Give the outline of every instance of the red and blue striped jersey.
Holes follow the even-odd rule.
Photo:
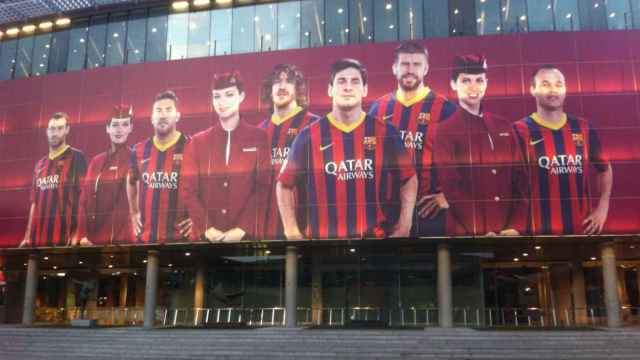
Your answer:
[[[590,212],[589,185],[589,177],[588,170],[591,164],[599,172],[606,171],[608,164],[596,132],[586,120],[565,114],[562,123],[558,126],[548,123],[535,114],[515,122],[514,128],[524,159],[527,163],[531,186],[532,230],[534,234],[583,234],[582,222]]]
[[[135,145],[132,152],[131,163],[130,184],[139,181],[138,198],[138,205],[140,209],[143,231],[138,240],[143,243],[155,243],[174,242],[182,240],[176,228],[177,224],[188,217],[184,206],[179,201],[180,176],[185,145],[190,138],[180,133],[178,137],[173,141],[165,145],[159,145],[154,137]]]
[[[399,191],[402,184],[415,175],[415,171],[401,143],[397,130],[390,124],[378,121],[363,112],[359,120],[350,127],[336,121],[332,114],[316,121],[303,130],[293,142],[289,156],[282,169],[278,180],[286,187],[294,187],[299,190],[299,208],[306,212],[306,222],[300,229],[311,239],[384,237],[397,220],[400,208]],[[389,198],[386,190],[388,186],[397,190],[397,197]]]
[[[284,162],[289,154],[291,144],[300,131],[312,122],[318,119],[317,116],[300,107],[299,107],[288,116],[284,118],[280,118],[275,114],[261,123],[260,128],[264,129],[267,133],[267,138],[270,145],[270,160],[271,171],[269,175],[271,184],[264,221],[264,239],[284,239],[284,232],[278,208],[275,190],[278,175]]]
[[[439,191],[440,187],[438,183],[436,169],[433,156],[433,146],[437,125],[450,117],[455,113],[457,106],[427,87],[412,99],[405,100],[396,93],[390,93],[380,98],[373,103],[368,114],[382,121],[391,123],[398,129],[403,145],[414,164],[419,183],[418,192],[420,196]]]
[[[67,145],[55,154],[47,155],[37,162],[34,171],[30,199],[31,203],[35,205],[32,221],[31,234],[31,246],[39,247],[52,246],[66,246],[77,228],[78,221],[77,217],[82,180],[87,170],[87,160],[82,152]]]

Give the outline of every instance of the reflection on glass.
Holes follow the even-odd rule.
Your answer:
[[[109,21],[107,35],[106,60],[106,66],[120,65],[124,63],[125,53],[124,55],[125,43],[125,35],[127,32],[127,13],[117,13],[111,15]]]
[[[450,20],[450,34],[453,36],[467,36],[476,34],[477,21],[475,9],[475,4],[473,1],[465,0],[449,0],[449,6],[447,7],[449,11],[448,17]]]
[[[147,21],[146,42],[146,61],[162,61],[167,59],[167,45],[168,17],[166,8],[152,8],[149,12],[149,17]]]
[[[188,48],[188,58],[205,57],[209,55],[210,38],[210,12],[206,11],[201,11],[197,12],[189,13]]]
[[[528,31],[528,24],[525,4],[525,0],[501,0],[501,8],[500,10],[502,18],[503,33],[525,32]]]
[[[277,48],[281,50],[299,48],[300,46],[300,37],[301,33],[300,22],[301,15],[300,4],[299,2],[286,2],[277,4],[277,17],[278,21],[277,36]]]
[[[87,68],[90,69],[105,66],[105,51],[107,28],[107,15],[101,16],[96,16],[91,19],[91,23],[88,34],[87,55]]]
[[[615,29],[627,29],[631,28],[632,24],[632,16],[631,11],[630,4],[628,0],[606,0],[606,12],[608,29],[614,30]]]
[[[52,33],[49,55],[48,69],[48,73],[52,73],[63,72],[67,70],[67,59],[69,51],[69,38],[70,32],[67,28],[67,30],[59,31]]]
[[[399,31],[400,39],[419,39],[424,37],[423,32],[423,0],[399,0],[399,15],[400,19],[399,24]]]
[[[34,42],[34,36],[29,36],[19,39],[18,44],[17,61],[14,72],[14,78],[19,79],[29,77],[31,68],[32,55]]]
[[[348,43],[349,30],[348,23],[349,16],[348,13],[348,4],[346,0],[327,0],[325,4],[326,18],[326,41],[327,45],[343,45]]]
[[[372,0],[353,0],[348,1],[349,7],[349,43],[359,43],[372,42],[374,34],[373,31],[373,7]]]
[[[630,0],[632,16],[631,15],[632,19],[633,28],[638,29],[640,28],[640,0]]]
[[[476,12],[477,16],[476,20],[477,26],[477,35],[485,35],[501,33],[502,27],[501,28],[500,9],[500,0],[476,0]]]
[[[232,9],[223,9],[221,10],[215,10],[211,12],[211,40],[210,55],[223,55],[231,53],[231,43],[232,21]]]
[[[47,74],[48,70],[49,61],[49,57],[51,45],[52,33],[46,33],[44,34],[40,34],[35,37],[34,44],[33,56],[31,74],[33,76],[39,76]]]
[[[0,52],[0,80],[7,80],[12,78],[16,59],[17,48],[18,42],[16,39],[0,42],[1,47]]]
[[[425,37],[444,37],[449,35],[449,21],[448,10],[449,4],[448,0],[430,0],[424,2],[423,6],[424,8],[424,33]]]
[[[302,48],[319,47],[324,45],[324,31],[325,21],[324,4],[323,0],[303,0],[301,3],[301,30]]]
[[[245,7],[241,7],[233,8],[233,20],[232,43],[232,54],[253,52],[255,42],[254,38],[255,30],[255,6],[247,6]]]
[[[554,0],[555,18],[556,23],[555,26],[556,31],[576,31],[581,29],[580,19],[578,15],[578,7],[577,0]]]
[[[580,7],[578,7],[582,30],[607,30],[607,12],[605,0],[583,0],[579,2]]]
[[[189,13],[174,13],[169,15],[168,20],[167,45],[168,60],[183,59],[187,57],[188,41]]]
[[[77,21],[74,25],[70,32],[69,43],[69,52],[67,70],[79,70],[85,68],[87,49],[88,20]]]
[[[256,52],[269,51],[277,49],[277,33],[276,10],[277,9],[275,4],[270,4],[266,5],[260,5],[255,7],[254,23],[255,31],[255,43],[254,47]]]
[[[128,64],[140,63],[144,61],[145,55],[145,42],[147,26],[147,21],[146,10],[136,10],[138,11],[133,11],[129,14],[129,18],[127,24],[127,37],[125,58],[125,62]]]
[[[553,20],[553,6],[552,4],[553,0],[539,0],[537,1],[528,1],[527,4],[528,17],[529,31],[551,31],[554,29]]]
[[[398,0],[379,0],[374,2],[374,9],[375,23],[374,38],[376,42],[394,41],[398,40]]]

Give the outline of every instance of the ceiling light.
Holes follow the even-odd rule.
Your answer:
[[[52,28],[53,26],[53,22],[49,21],[47,21],[39,24],[38,27],[42,30],[48,30]]]
[[[513,258],[514,263],[515,262],[519,262],[521,260],[518,258]]]
[[[18,34],[20,31],[20,29],[16,27],[14,27],[6,30],[6,34],[10,36],[14,36]]]
[[[543,248],[540,246],[535,246],[534,249],[536,250],[540,250]]]
[[[202,7],[209,6],[210,4],[210,0],[193,0],[193,5],[197,7]]]
[[[172,6],[173,10],[178,11],[183,11],[188,9],[189,8],[189,4],[188,1],[183,1],[176,1],[172,3]]]
[[[59,27],[66,26],[70,24],[71,22],[72,21],[68,18],[60,18],[55,21],[55,25]]]
[[[22,27],[22,31],[26,33],[31,33],[35,31],[36,30],[36,26],[32,24],[27,24],[29,25],[25,25]]]

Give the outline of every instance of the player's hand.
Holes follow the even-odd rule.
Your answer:
[[[193,228],[193,223],[191,219],[192,218],[187,218],[176,225],[176,227],[180,234],[183,238],[188,238],[191,236]]]
[[[593,211],[589,215],[583,222],[584,232],[587,235],[593,235],[601,233],[607,218],[608,212],[608,204],[600,205]]]
[[[82,237],[77,244],[81,246],[91,246],[95,245],[86,237]]]
[[[509,228],[510,229],[505,229],[499,232],[499,235],[502,236],[519,236],[520,234],[517,230]]]
[[[408,238],[410,235],[411,228],[411,224],[407,225],[398,223],[393,228],[391,232],[388,236],[388,237],[393,238]]]
[[[216,242],[221,241],[224,236],[224,233],[220,231],[213,227],[209,227],[205,232],[205,236],[209,242]]]
[[[142,233],[142,228],[143,230],[141,219],[141,214],[138,210],[138,212],[134,212],[130,215],[132,226],[133,231],[135,236],[140,236]]]
[[[20,243],[18,247],[21,248],[28,247],[30,242],[29,240],[30,239],[25,237]]]
[[[418,201],[416,205],[418,209],[418,215],[422,218],[434,218],[441,210],[449,208],[449,205],[443,193],[441,191],[440,193],[432,194],[424,196],[420,199]]]
[[[236,227],[224,233],[222,238],[221,241],[224,242],[234,242],[241,241],[244,236],[245,236],[246,232],[240,228]]]
[[[298,228],[294,228],[296,229],[289,229],[288,231],[286,228],[284,232],[287,239],[288,240],[303,240],[304,238],[303,234],[302,234]]]

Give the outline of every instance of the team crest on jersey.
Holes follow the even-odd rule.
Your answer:
[[[377,140],[375,136],[370,136],[368,137],[364,137],[363,143],[365,148],[365,150],[372,151],[370,150],[375,150],[377,142]]]
[[[582,133],[578,133],[576,134],[572,134],[572,138],[575,145],[575,146],[580,147],[584,146],[584,138]]]
[[[287,136],[291,139],[295,138],[298,134],[299,133],[299,129],[297,128],[289,128],[287,132]]]
[[[427,112],[421,112],[418,116],[417,120],[418,124],[423,125],[427,124],[427,123],[431,122],[431,114]]]

